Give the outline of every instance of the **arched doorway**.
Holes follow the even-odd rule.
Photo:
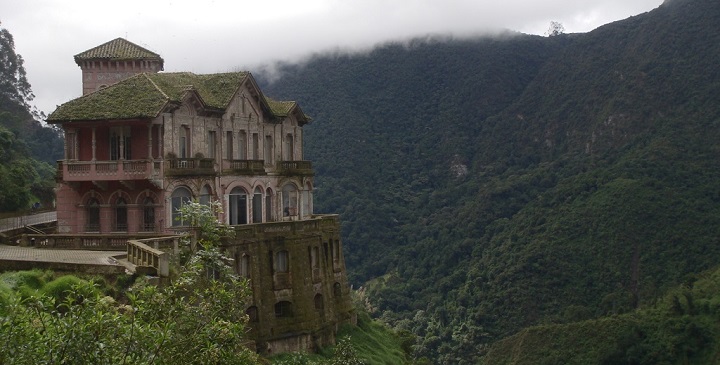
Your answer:
[[[266,214],[265,221],[268,222],[272,222],[274,213],[273,210],[273,193],[271,189],[267,187],[265,197],[265,216]]]
[[[247,197],[247,192],[243,188],[239,187],[234,187],[231,191],[229,195],[229,224],[231,225],[248,224]]]
[[[263,189],[259,186],[254,189],[252,207],[253,205],[252,219],[253,223],[262,223],[263,196]]]
[[[114,209],[115,213],[114,231],[119,232],[127,232],[128,228],[128,217],[127,202],[123,197],[119,197],[116,201]]]
[[[210,205],[211,201],[211,191],[210,187],[206,184],[205,186],[204,184],[200,191],[199,202],[200,204],[209,205]]]
[[[288,217],[297,216],[298,198],[298,190],[294,184],[288,184],[283,187],[282,191],[283,209],[283,216]]]
[[[86,207],[86,223],[85,232],[100,232],[100,212],[99,201],[95,198],[89,198]]]
[[[151,232],[155,231],[155,203],[151,197],[145,197],[143,204],[143,214],[142,227],[142,231],[147,232]]]
[[[189,189],[185,187],[177,187],[173,192],[171,196],[172,225],[173,226],[185,226],[189,225],[189,222],[184,220],[180,212],[180,208],[192,200],[192,195]]]

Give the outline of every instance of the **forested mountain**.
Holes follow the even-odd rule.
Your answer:
[[[34,97],[24,69],[22,56],[16,54],[13,37],[8,30],[0,26],[0,212],[10,212],[30,208],[31,203],[40,201],[46,204],[51,204],[54,198],[55,161],[62,158],[63,144],[59,131],[52,127],[44,127],[38,120],[44,117],[30,105]]]
[[[475,363],[491,343],[531,325],[568,322],[630,311],[651,303],[690,274],[716,266],[720,259],[720,146],[720,68],[720,3],[714,0],[668,0],[657,9],[586,33],[541,37],[513,33],[468,39],[433,37],[379,46],[370,53],[317,55],[303,63],[280,65],[281,78],[262,86],[272,98],[296,98],[315,121],[305,129],[305,157],[313,161],[316,176],[315,211],[341,214],[346,261],[355,286],[366,285],[368,297],[378,316],[419,336],[416,353],[437,363],[458,364]]]

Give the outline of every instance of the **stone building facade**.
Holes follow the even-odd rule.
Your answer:
[[[311,162],[303,160],[303,128],[310,120],[296,102],[272,100],[264,95],[249,72],[198,75],[191,73],[163,73],[163,58],[124,39],[119,38],[74,56],[82,71],[84,95],[61,105],[48,117],[47,122],[61,126],[65,134],[65,158],[59,161],[57,199],[58,232],[66,234],[124,234],[131,236],[166,234],[183,231],[187,224],[177,209],[192,199],[204,203],[220,201],[224,209],[218,220],[235,227],[238,237],[226,244],[227,252],[234,258],[238,273],[249,278],[254,295],[247,309],[252,335],[261,354],[314,348],[333,343],[338,325],[354,319],[344,264],[337,216],[313,214],[313,172]]]

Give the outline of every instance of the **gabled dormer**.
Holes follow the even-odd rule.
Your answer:
[[[75,61],[82,70],[83,90],[83,95],[90,93],[118,82],[136,74],[145,72],[154,73],[163,70],[164,60],[157,54],[122,38],[118,38],[78,54],[74,56]]]

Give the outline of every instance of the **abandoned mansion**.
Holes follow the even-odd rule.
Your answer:
[[[82,72],[83,95],[61,105],[48,117],[47,122],[61,127],[65,137],[65,156],[58,164],[57,210],[58,232],[62,234],[148,237],[177,234],[187,231],[187,223],[177,210],[191,200],[201,203],[220,202],[223,208],[218,220],[234,228],[237,235],[224,246],[238,274],[248,278],[253,293],[245,309],[257,351],[264,354],[297,350],[310,350],[333,343],[338,326],[354,320],[340,238],[340,223],[337,215],[321,215],[313,213],[313,171],[311,162],[303,160],[303,127],[311,121],[296,102],[274,100],[265,96],[249,72],[237,72],[200,75],[186,72],[163,72],[164,60],[157,54],[124,39],[119,38],[76,55],[75,60]]]

